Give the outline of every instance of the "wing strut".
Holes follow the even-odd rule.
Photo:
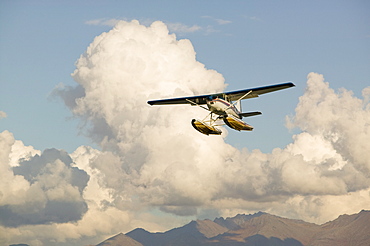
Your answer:
[[[188,99],[185,99],[185,100],[194,106],[198,106],[208,111],[209,111],[209,109],[192,101]]]
[[[252,90],[249,91],[237,100],[236,100],[234,104],[242,100],[251,93],[252,93]]]
[[[252,93],[252,90],[249,91],[237,100],[228,107],[229,108],[233,106],[236,106],[234,105],[242,100],[251,93]]]

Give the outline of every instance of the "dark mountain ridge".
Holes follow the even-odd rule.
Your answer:
[[[152,233],[140,228],[135,229],[125,234],[121,233],[97,245],[99,246],[119,246],[123,245],[128,246],[170,246],[174,245],[179,246],[186,245],[199,246],[212,245],[237,246],[241,245],[248,246],[254,245],[301,246],[305,245],[316,246],[327,246],[331,245],[346,246],[354,245],[359,246],[366,246],[370,245],[370,211],[362,210],[360,213],[351,215],[342,215],[334,220],[321,225],[306,222],[299,220],[288,219],[261,212],[251,215],[240,214],[230,218],[217,218],[213,221],[209,220],[200,220],[192,221],[184,226],[161,233]]]

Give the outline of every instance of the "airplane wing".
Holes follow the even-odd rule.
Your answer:
[[[227,97],[229,101],[235,101],[241,99],[239,98],[245,99],[258,97],[260,95],[280,90],[296,86],[291,82],[287,82],[287,83],[278,84],[265,86],[254,88],[246,89],[224,93]],[[244,96],[248,93],[250,93],[246,96]]]
[[[260,87],[240,90],[222,93],[209,94],[205,95],[195,96],[176,98],[165,99],[148,101],[148,104],[153,105],[159,105],[182,104],[186,104],[197,105],[204,104],[208,101],[218,97],[227,99],[229,101],[235,101],[241,99],[245,99],[257,97],[263,94],[272,92],[283,89],[289,88],[295,86],[291,81],[286,83],[278,84]],[[250,93],[247,95],[245,94]]]
[[[208,94],[210,95],[195,96],[176,98],[164,99],[160,100],[156,100],[148,101],[147,103],[151,105],[161,105],[180,104],[188,104],[195,105],[206,104],[208,98],[212,95],[218,95],[216,94]],[[219,95],[223,96],[223,93],[219,93]]]

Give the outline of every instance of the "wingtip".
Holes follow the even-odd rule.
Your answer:
[[[289,83],[291,86],[292,87],[296,86],[291,80]]]
[[[286,86],[291,87],[295,87],[296,86],[292,81],[288,81],[284,83]]]

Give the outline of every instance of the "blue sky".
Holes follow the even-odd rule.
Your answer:
[[[230,133],[227,141],[239,147],[256,148],[268,152],[277,147],[283,147],[289,142],[292,133],[284,128],[285,115],[292,114],[300,96],[304,90],[307,73],[312,72],[322,73],[333,89],[345,87],[360,96],[361,90],[369,84],[370,62],[370,18],[368,14],[370,7],[369,1],[245,1],[188,1],[184,2],[162,1],[2,1],[0,10],[1,54],[0,74],[1,92],[0,110],[8,115],[0,121],[0,129],[10,131],[27,145],[32,145],[41,150],[53,147],[72,151],[82,144],[92,144],[88,139],[78,134],[78,120],[70,118],[71,114],[62,104],[60,100],[50,97],[50,92],[60,83],[75,85],[70,75],[75,70],[74,63],[96,36],[113,28],[103,22],[114,19],[130,20],[137,19],[145,24],[159,19],[167,23],[178,23],[191,29],[183,31],[175,31],[178,39],[189,38],[197,53],[197,60],[210,69],[214,69],[223,75],[229,85],[227,90],[239,89],[292,80],[298,86],[290,90],[243,102],[244,109],[261,110],[264,116],[247,119],[256,128],[253,133]],[[100,20],[98,25],[87,24],[94,20]],[[274,136],[267,144],[265,139],[272,135]]]

